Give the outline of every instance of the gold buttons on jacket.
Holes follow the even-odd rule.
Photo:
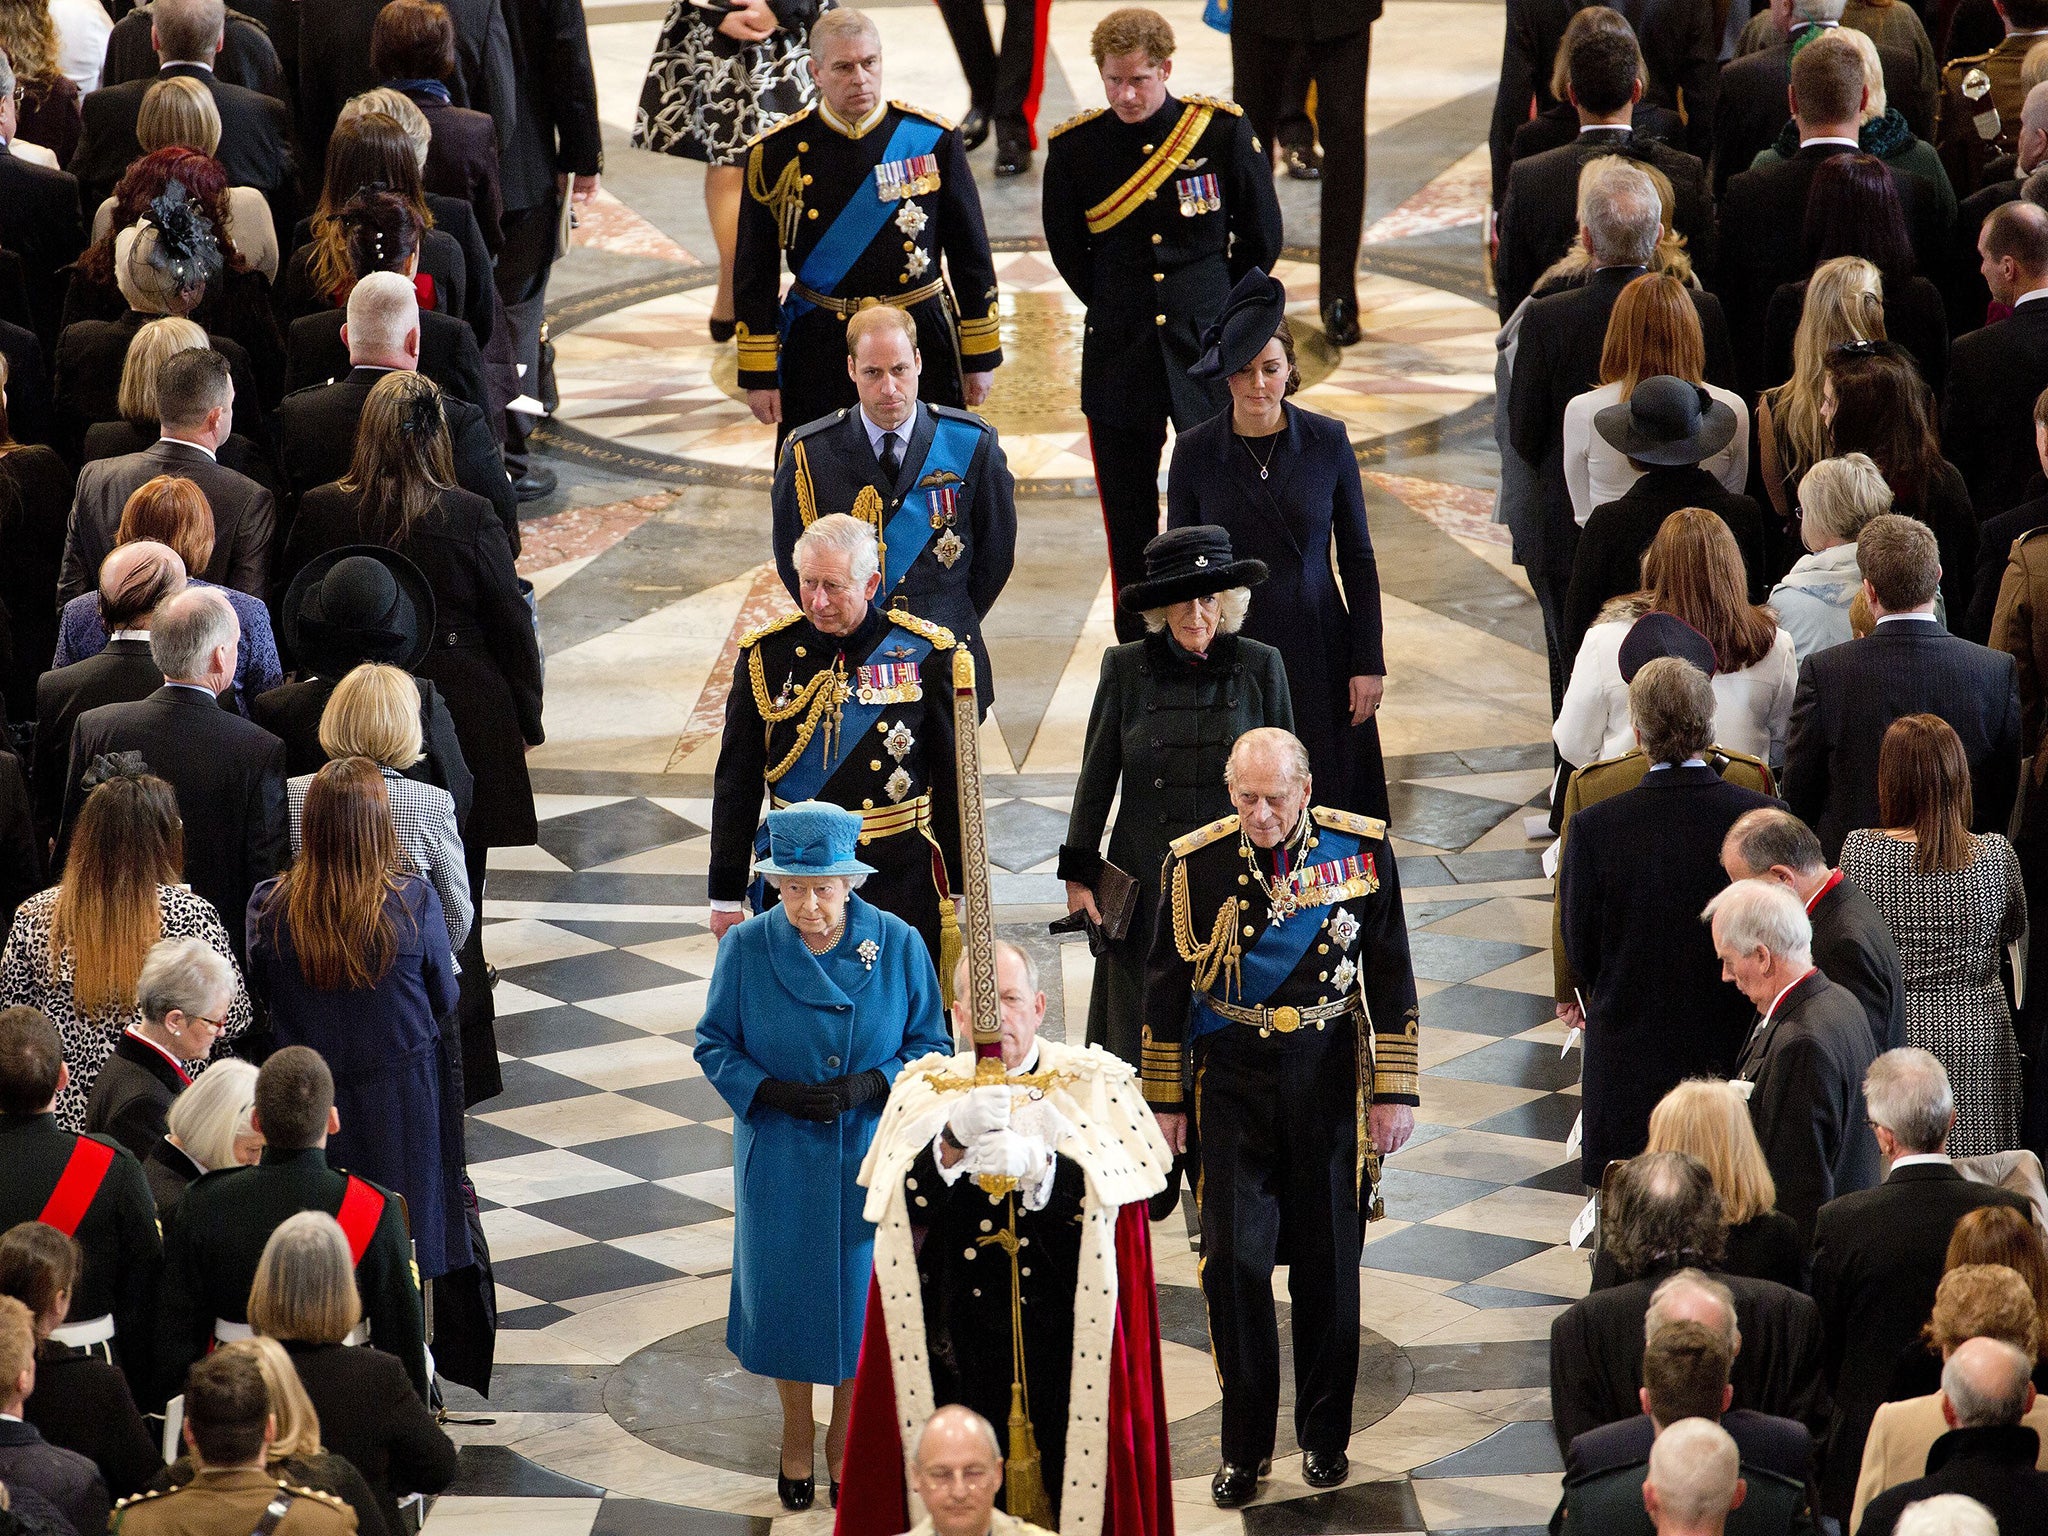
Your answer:
[[[1155,233],[1151,235],[1151,242],[1156,245],[1163,243],[1163,234]]]
[[[1162,313],[1155,316],[1155,325],[1162,327],[1167,323],[1167,319],[1166,315]]]

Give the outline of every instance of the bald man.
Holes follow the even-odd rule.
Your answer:
[[[1964,1494],[1991,1510],[2002,1536],[2036,1536],[2048,1526],[2048,1474],[2038,1470],[2039,1434],[2020,1422],[2036,1400],[2028,1354],[2003,1341],[1981,1336],[1959,1344],[1943,1368],[1941,1398],[1944,1417],[1950,1428],[1929,1450],[1927,1475],[1888,1489],[1868,1504],[1856,1536],[1891,1536],[1901,1514],[1914,1502],[1946,1494]]]
[[[1956,337],[1952,347],[1942,435],[1943,451],[1963,475],[1980,522],[2019,505],[2038,469],[2033,436],[2033,405],[2048,382],[2048,286],[2048,213],[2026,201],[2013,201],[1990,212],[1977,236],[1978,267],[1994,303],[2011,309],[2006,318]]]
[[[908,1536],[1050,1536],[1039,1527],[994,1509],[994,1503],[1003,1479],[1003,1457],[995,1430],[988,1420],[968,1408],[949,1404],[932,1415],[918,1438],[914,1455],[912,1485],[928,1511]]]

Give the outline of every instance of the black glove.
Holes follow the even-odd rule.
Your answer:
[[[832,1091],[839,1111],[844,1112],[885,1096],[889,1086],[886,1075],[877,1068],[831,1080],[823,1086]]]
[[[822,1123],[829,1122],[837,1118],[843,1107],[832,1084],[801,1084],[767,1078],[760,1084],[755,1095],[755,1103],[779,1110],[795,1118]]]

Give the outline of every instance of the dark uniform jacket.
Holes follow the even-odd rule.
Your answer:
[[[104,1134],[118,1141],[140,1160],[147,1158],[166,1130],[168,1108],[190,1080],[161,1050],[125,1030],[97,1077],[87,1103],[86,1127],[89,1132]]]
[[[1190,379],[1185,370],[1201,356],[1200,335],[1220,311],[1234,282],[1253,266],[1270,270],[1281,248],[1281,218],[1268,161],[1237,104],[1208,97],[1167,97],[1159,111],[1139,124],[1126,124],[1106,108],[1089,111],[1051,130],[1043,176],[1043,220],[1049,253],[1067,285],[1088,309],[1080,379],[1083,412],[1130,423],[1171,421],[1183,430],[1218,413],[1229,401],[1224,384]]]
[[[198,1536],[231,1530],[253,1530],[281,1488],[291,1493],[293,1502],[274,1529],[274,1536],[340,1536],[357,1531],[356,1520],[347,1505],[334,1495],[282,1481],[252,1468],[208,1470],[197,1473],[191,1483],[169,1492],[141,1494],[118,1504],[108,1529],[115,1536]]]
[[[1187,1047],[1198,1032],[1195,1004],[1200,996],[1232,1006],[1250,1005],[1239,981],[1242,963],[1272,927],[1306,924],[1319,931],[1309,940],[1293,968],[1259,1004],[1279,1014],[1336,1003],[1362,986],[1372,1034],[1372,1103],[1418,1104],[1418,1006],[1393,850],[1385,840],[1383,821],[1314,805],[1307,813],[1313,824],[1301,855],[1304,872],[1331,857],[1323,842],[1334,832],[1339,847],[1357,846],[1362,868],[1335,871],[1350,878],[1329,891],[1336,900],[1307,904],[1277,925],[1258,877],[1273,881],[1276,850],[1252,849],[1234,813],[1173,841],[1162,871],[1163,905],[1148,964],[1141,1076],[1147,1101],[1164,1111],[1182,1111]],[[1283,1034],[1307,1025],[1275,1017],[1272,1027]],[[1249,1029],[1251,1024],[1230,1022],[1222,1028]]]
[[[793,429],[856,398],[845,364],[845,316],[814,305],[786,321],[779,294],[783,259],[800,281],[805,263],[839,218],[869,213],[879,192],[901,190],[904,195],[883,199],[887,214],[825,297],[854,303],[866,297],[894,303],[928,288],[933,291],[905,307],[917,326],[923,369],[920,393],[927,401],[960,406],[962,372],[988,372],[1001,364],[996,279],[980,202],[959,135],[951,125],[914,107],[892,100],[872,127],[852,137],[820,106],[798,112],[755,140],[747,153],[745,190],[739,216],[735,287],[740,388],[783,390],[784,424]],[[891,139],[906,124],[940,129],[923,174],[881,185],[869,178],[879,165],[917,165],[886,158]]]
[[[284,1150],[267,1147],[258,1166],[210,1172],[189,1186],[169,1226],[159,1304],[158,1368],[167,1391],[176,1391],[188,1367],[209,1349],[216,1320],[246,1323],[248,1295],[268,1236],[290,1216],[309,1209],[338,1214],[347,1189],[348,1175],[328,1166],[324,1149]],[[380,1188],[385,1200],[378,1225],[355,1270],[372,1345],[399,1358],[423,1398],[426,1392],[422,1302],[411,1271],[409,1244],[397,1196]]]
[[[153,1203],[139,1162],[109,1137],[90,1137],[117,1150],[73,1234],[84,1253],[84,1267],[73,1291],[69,1319],[78,1323],[112,1313],[116,1330],[115,1351],[139,1397],[148,1402],[149,1363],[162,1254]],[[60,1127],[53,1114],[0,1116],[0,1231],[40,1218],[81,1137]]]
[[[2020,74],[2029,49],[2044,38],[2040,32],[2007,36],[1988,52],[1954,57],[1942,68],[1934,140],[1958,197],[1967,197],[1983,183],[1986,165],[1997,155],[2016,153],[2026,89]],[[1992,139],[1983,138],[1976,120],[1978,115],[1993,112],[1997,118]],[[1980,84],[1988,84],[1988,90],[1972,96]]]
[[[914,683],[902,678],[888,691],[903,695],[883,705],[874,725],[839,735],[828,778],[813,797],[856,811],[885,811],[930,794],[929,839],[915,825],[863,843],[858,857],[878,868],[863,887],[864,898],[917,927],[937,954],[938,920],[932,853],[939,850],[950,889],[961,889],[951,667],[954,638],[944,628],[911,615],[891,615],[872,605],[862,623],[847,637],[826,636],[798,614],[742,637],[736,660],[714,781],[707,896],[714,900],[739,900],[747,888],[755,831],[761,825],[763,789],[775,794],[799,739],[832,732],[859,703],[850,691],[860,686],[860,668],[896,664],[891,657],[916,636],[931,642]],[[808,702],[803,699],[809,683],[843,665],[844,706],[832,708],[833,683],[822,679]]]
[[[773,490],[773,543],[778,569],[791,596],[801,602],[794,559],[795,542],[817,517],[840,512],[862,517],[883,536],[906,499],[914,497],[931,510],[916,533],[927,542],[906,569],[901,545],[884,549],[884,581],[874,602],[884,607],[899,607],[950,630],[974,656],[981,708],[985,714],[994,697],[992,670],[979,626],[1005,587],[1014,565],[1017,526],[1013,478],[994,428],[968,412],[920,403],[909,431],[895,483],[887,481],[873,451],[860,408],[852,406],[793,430],[780,455]],[[925,462],[940,419],[971,426],[979,438],[961,470],[942,470]],[[949,509],[934,491],[954,493]]]
[[[2048,1474],[2038,1470],[2039,1432],[2022,1424],[1949,1430],[1928,1450],[1927,1476],[1886,1489],[1868,1504],[1856,1536],[1890,1536],[1909,1504],[1947,1494],[1959,1494],[1976,1501],[1993,1515],[1997,1530],[2017,1536],[2040,1529],[2044,1501],[2048,1501]]]

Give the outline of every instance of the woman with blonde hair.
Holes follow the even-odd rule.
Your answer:
[[[207,1172],[258,1163],[264,1139],[252,1126],[257,1067],[246,1061],[232,1058],[214,1064],[173,1101],[167,1119],[167,1132],[143,1162],[160,1221],[165,1220],[191,1182]]]
[[[81,459],[88,462],[148,451],[161,436],[157,390],[158,375],[169,359],[181,353],[211,348],[209,333],[191,318],[165,315],[144,321],[128,343],[115,401],[119,419],[96,421],[86,428]],[[268,450],[237,429],[215,449],[216,461],[279,495],[282,485]]]
[[[1563,760],[1579,766],[1631,750],[1635,744],[1619,657],[1622,643],[1636,620],[1651,611],[1674,615],[1702,634],[1715,652],[1716,743],[1760,758],[1774,767],[1782,763],[1797,673],[1792,640],[1769,609],[1748,601],[1746,568],[1734,537],[1721,517],[1702,508],[1684,508],[1668,515],[1642,561],[1643,590],[1609,602],[1582,639],[1552,735]]]
[[[267,1240],[252,1285],[247,1316],[260,1341],[285,1355],[318,1423],[326,1426],[326,1447],[359,1470],[379,1503],[387,1527],[403,1532],[398,1503],[400,1495],[439,1493],[456,1473],[456,1448],[415,1391],[401,1361],[376,1347],[349,1347],[361,1320],[360,1300],[347,1241],[334,1217],[310,1210],[290,1217]]]
[[[1599,410],[1628,401],[1643,379],[1669,375],[1705,389],[1711,398],[1733,411],[1737,431],[1728,445],[1700,462],[1699,467],[1716,477],[1730,494],[1742,494],[1748,476],[1748,409],[1740,395],[1705,381],[1705,345],[1697,310],[1683,283],[1668,273],[1646,273],[1625,285],[1611,313],[1600,363],[1600,387],[1575,396],[1566,406],[1563,433],[1564,470],[1576,520],[1583,528],[1595,507],[1624,497],[1644,472],[1594,430],[1593,418]]]
[[[149,87],[139,109],[135,132],[143,155],[167,148],[183,148],[216,159],[223,130],[219,110],[210,91],[189,76],[166,76]],[[279,263],[277,234],[270,209],[261,192],[251,187],[228,186],[224,235],[249,266],[274,283]],[[90,238],[97,242],[112,232],[116,201],[109,195],[95,212]]]
[[[136,989],[144,959],[159,939],[197,937],[234,964],[226,929],[214,907],[183,884],[183,828],[174,794],[166,781],[142,772],[122,754],[88,767],[85,802],[77,817],[60,883],[22,903],[0,955],[0,1006],[25,1005],[39,1009],[59,1029],[70,1077],[56,1104],[59,1123],[80,1132],[93,1082],[122,1033],[141,1019]],[[215,1050],[220,1053],[250,1025],[250,1002],[236,967],[237,985]]]
[[[1785,526],[1788,546],[1797,547],[1792,527],[1799,481],[1810,466],[1829,456],[1829,435],[1822,409],[1828,355],[1834,347],[1854,341],[1885,341],[1884,281],[1876,265],[1859,257],[1841,256],[1825,262],[1811,275],[1793,344],[1791,377],[1784,383],[1764,391],[1758,402],[1755,442],[1762,479],[1770,501]]]

